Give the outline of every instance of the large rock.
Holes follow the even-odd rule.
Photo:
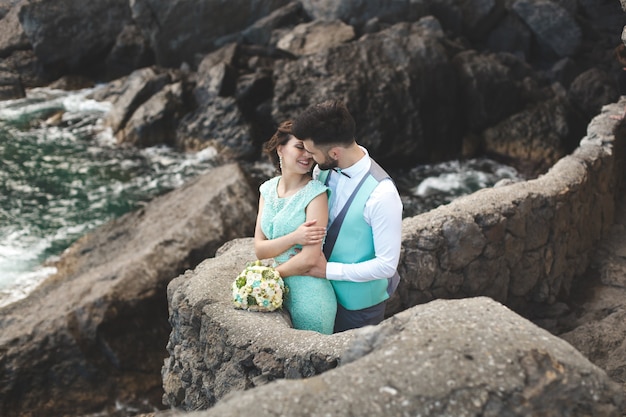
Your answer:
[[[439,300],[404,311],[379,325],[328,336],[290,329],[275,315],[229,311],[226,302],[215,298],[228,295],[226,290],[212,297],[203,296],[228,283],[222,268],[234,272],[234,263],[225,259],[203,267],[169,290],[174,313],[185,317],[185,329],[195,332],[195,337],[170,341],[170,351],[178,358],[184,358],[193,368],[177,369],[178,363],[171,359],[166,367],[166,392],[168,388],[168,371],[176,369],[186,383],[177,386],[179,394],[186,394],[187,402],[178,405],[188,410],[204,406],[227,391],[232,391],[208,411],[193,413],[168,413],[168,416],[223,417],[244,415],[252,409],[257,416],[388,416],[392,415],[455,416],[468,415],[519,416],[619,416],[623,402],[621,387],[570,345],[536,326],[491,299]],[[249,379],[240,379],[242,372],[254,370],[261,375],[292,366],[296,354],[312,358],[330,354],[347,345],[338,361],[339,367],[305,379],[277,381],[245,392],[240,391],[252,387]]]
[[[104,96],[111,94],[106,99],[112,102],[113,108],[104,121],[105,125],[111,127],[119,143],[129,144],[140,147],[146,147],[165,144],[171,146],[175,144],[176,132],[180,121],[183,117],[193,106],[191,102],[191,90],[194,83],[187,73],[181,71],[164,69],[159,67],[146,67],[133,72],[128,76],[111,85],[109,93],[103,92],[93,94]],[[114,94],[110,91],[115,89],[119,92]]]
[[[119,34],[131,18],[130,8],[127,0],[99,0],[87,2],[80,0],[69,0],[61,2],[52,2],[45,0],[32,0],[23,3],[19,11],[19,21],[37,56],[51,77],[55,78],[68,73],[99,73],[102,69],[102,64]]]
[[[166,287],[170,280],[213,254],[223,243],[241,236],[249,236],[253,233],[256,210],[256,198],[238,165],[227,165],[208,172],[175,191],[158,198],[145,207],[108,223],[77,241],[62,256],[57,266],[58,272],[27,298],[4,308],[0,317],[0,379],[0,415],[7,417],[30,415],[43,416],[77,415],[98,411],[109,405],[112,413],[116,401],[142,407],[160,407],[162,394],[160,373],[169,331],[167,319]]]
[[[27,0],[3,0],[0,4],[0,27],[3,27],[0,31],[0,57],[5,57],[17,50],[27,50],[31,49],[31,45],[19,21],[18,15],[19,7]],[[4,7],[6,7],[6,12],[2,13]]]
[[[107,69],[106,79],[115,79],[132,73],[134,70],[155,64],[154,54],[150,46],[138,27],[131,23],[126,25],[118,35],[115,44],[107,56],[105,64]]]
[[[156,67],[149,67],[135,71],[123,80],[121,87],[120,85],[121,94],[113,98],[112,103],[114,104],[113,109],[107,116],[105,120],[105,124],[112,129],[114,134],[121,130],[137,109],[151,97],[172,81],[172,77],[168,72]]]
[[[176,131],[179,121],[186,112],[183,81],[172,84],[168,84],[160,91],[152,96],[137,109],[117,136],[118,143],[127,143],[139,147],[147,147],[161,145],[173,146],[175,142]]]
[[[256,314],[232,309],[230,284],[245,263],[254,259],[252,238],[228,243],[216,256],[171,282],[168,291],[172,329],[163,374],[166,404],[186,410],[216,406],[205,415],[236,415],[257,401],[259,413],[274,413],[269,404],[280,404],[278,414],[297,415],[336,413],[350,415],[395,415],[404,404],[412,415],[431,409],[434,415],[486,414],[501,415],[586,415],[617,415],[622,402],[621,389],[570,346],[491,300],[498,300],[526,314],[540,306],[549,306],[570,292],[573,280],[588,268],[590,254],[600,238],[607,235],[613,223],[616,197],[626,168],[626,148],[612,115],[622,108],[622,103],[606,107],[589,128],[589,132],[573,155],[563,158],[546,175],[534,180],[483,190],[421,215],[403,220],[402,252],[399,267],[402,280],[387,309],[391,317],[376,328],[324,336],[313,332],[293,331],[280,313]],[[243,394],[237,392],[264,384],[275,379],[320,375],[300,382],[281,382]],[[598,385],[587,392],[581,381],[590,376]],[[463,298],[467,301],[439,301],[416,307],[434,298]],[[351,347],[346,354],[337,351],[348,342]],[[337,387],[343,387],[341,397],[336,397]],[[316,396],[304,394],[314,389]]]
[[[612,116],[622,112],[626,99],[607,107],[591,123],[586,136],[575,151],[559,160],[547,173],[533,180],[484,189],[418,216],[403,219],[402,252],[398,269],[402,278],[396,293],[401,302],[389,314],[438,298],[454,298],[488,296],[526,315],[539,304],[550,304],[569,296],[573,281],[588,269],[591,254],[602,237],[607,235],[614,221],[616,198],[620,193],[619,183],[626,175],[626,149],[623,132],[618,136],[613,135],[616,121]]]
[[[303,23],[297,26],[283,37],[277,43],[277,47],[283,50],[290,52],[294,55],[308,55],[317,53],[345,42],[351,41],[356,37],[352,26],[347,25],[340,21],[318,21]]]
[[[611,74],[599,68],[592,68],[578,75],[572,82],[568,95],[572,103],[587,117],[591,118],[600,112],[604,104],[613,102],[618,100],[621,93],[617,84]]]
[[[268,313],[255,313],[234,309],[231,299],[232,295],[231,284],[248,262],[255,260],[253,238],[247,238],[230,242],[218,251],[215,258],[207,259],[193,271],[189,271],[172,281],[168,287],[168,298],[170,305],[172,332],[167,346],[170,354],[163,367],[164,403],[174,407],[190,410],[209,407],[226,394],[264,384],[275,379],[309,377],[326,371],[336,366],[341,352],[345,350],[349,335],[326,336],[312,331],[301,331],[290,328],[288,320],[280,312]]]
[[[209,52],[217,48],[216,41],[220,38],[243,30],[259,19],[269,14],[278,8],[287,4],[290,0],[237,0],[225,2],[220,0],[200,0],[196,1],[180,0],[167,1],[157,0],[136,0],[131,2],[132,12],[133,17],[143,32],[155,52],[156,64],[165,66],[178,67],[184,62],[191,64],[195,62],[195,55]]]
[[[573,121],[577,114],[563,97],[556,96],[512,115],[487,128],[478,136],[481,150],[487,154],[508,161],[520,171],[532,176],[546,171],[575,147],[571,144],[577,130]]]
[[[200,107],[195,111],[186,115],[181,121],[176,133],[176,146],[187,151],[196,151],[212,145],[226,158],[253,159],[256,154],[250,127],[247,123],[246,119],[234,97],[216,97],[208,104]]]
[[[384,31],[362,37],[357,41],[336,46],[314,55],[303,56],[299,60],[278,62],[275,69],[276,79],[273,102],[273,117],[276,121],[292,118],[311,104],[334,98],[343,99],[355,118],[357,129],[357,141],[365,146],[383,166],[387,164],[397,167],[437,158],[450,157],[461,152],[460,124],[448,122],[458,117],[456,77],[447,53],[444,34],[437,21],[431,18],[425,18],[415,23],[399,23]],[[429,140],[436,137],[437,141]]]
[[[582,38],[582,32],[580,27],[572,15],[558,2],[547,0],[517,0],[512,6],[512,10],[524,21],[533,32],[540,47],[543,47],[547,56],[554,56],[563,57],[570,56],[576,53],[581,44]]]
[[[506,55],[500,56],[493,54],[489,55],[470,50],[458,53],[453,60],[459,82],[461,106],[466,109],[464,123],[470,132],[476,132],[502,120],[508,116],[520,110],[522,103],[522,79],[531,76],[532,72],[530,68],[526,68],[522,62],[510,57],[511,65],[506,60]],[[514,67],[524,68],[526,71],[516,71]]]

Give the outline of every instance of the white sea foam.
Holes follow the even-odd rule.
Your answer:
[[[502,179],[509,179],[516,180],[520,178],[519,175],[515,169],[507,166],[497,164],[496,162],[484,159],[472,160],[462,162],[458,161],[451,161],[437,165],[436,170],[441,172],[439,174],[426,177],[416,186],[410,191],[414,196],[423,197],[429,197],[439,195],[445,195],[447,201],[451,201],[455,198],[464,195],[470,194],[480,189],[492,186]],[[432,166],[424,170],[432,170]]]
[[[415,189],[414,195],[424,197],[439,193],[453,193],[459,195],[470,193],[478,188],[483,188],[489,183],[489,176],[481,172],[464,172],[460,173],[444,173],[436,177],[429,177],[422,181]],[[472,189],[474,184],[477,188]]]
[[[0,228],[0,235],[3,239],[0,243],[0,307],[24,297],[44,278],[54,271],[50,268],[38,266],[38,257],[49,247],[49,239],[34,237],[29,228],[20,228],[11,226]]]
[[[0,287],[0,308],[6,306],[26,297],[46,278],[53,274],[58,270],[54,267],[44,266],[37,266],[34,270],[25,272],[19,275],[19,283],[15,283],[5,288]]]
[[[112,106],[111,102],[101,102],[91,99],[87,99],[86,96],[91,93],[94,89],[83,89],[62,98],[61,102],[67,112],[81,113],[91,112],[102,113],[106,113],[111,110]]]

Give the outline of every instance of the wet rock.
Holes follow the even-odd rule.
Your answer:
[[[9,68],[0,65],[0,100],[6,100],[17,99],[25,97],[25,91],[20,76],[14,71]]]
[[[0,388],[0,413],[7,417],[29,414],[40,416],[78,415],[98,411],[113,403],[144,400],[153,407],[161,407],[161,386],[160,369],[167,354],[165,348],[170,327],[167,321],[166,287],[170,280],[213,254],[223,243],[242,236],[250,236],[253,232],[257,199],[237,165],[226,165],[199,177],[179,189],[156,199],[146,206],[108,223],[77,241],[62,256],[57,266],[58,271],[27,298],[2,309],[0,343],[3,382]]]
[[[122,29],[131,19],[130,9],[126,0],[100,0],[86,3],[79,0],[66,1],[62,4],[43,0],[36,0],[23,3],[19,10],[19,20],[24,31],[29,40],[36,55],[48,73],[55,78],[68,73],[96,74],[102,69],[101,65]]]

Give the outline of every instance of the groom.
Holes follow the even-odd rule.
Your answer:
[[[366,149],[358,145],[355,140],[355,122],[345,105],[339,101],[327,101],[309,108],[295,119],[292,126],[292,134],[303,141],[305,149],[310,153],[317,164],[312,176],[328,186],[331,190],[329,204],[329,225],[324,246],[324,256],[305,274],[329,279],[334,287],[338,302],[338,307],[334,331],[339,332],[368,325],[376,325],[384,319],[386,302],[398,284],[399,278],[396,270],[399,260],[401,244],[402,212],[402,203],[395,185],[389,176],[369,155]]]

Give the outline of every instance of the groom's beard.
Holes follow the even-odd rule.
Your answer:
[[[326,156],[324,161],[322,163],[318,163],[318,166],[320,170],[327,170],[335,168],[337,168],[338,164],[337,160],[335,160],[327,156]]]

